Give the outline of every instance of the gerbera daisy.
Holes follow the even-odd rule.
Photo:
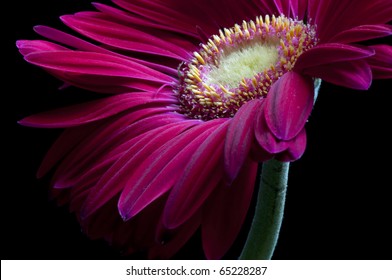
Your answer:
[[[244,1],[112,0],[117,7],[94,3],[96,11],[60,17],[65,24],[87,39],[83,39],[46,26],[36,26],[36,32],[49,40],[23,40],[16,43],[27,61],[43,68],[69,85],[104,94],[112,94],[89,102],[28,117],[20,122],[28,126],[66,129],[47,154],[38,172],[40,178],[54,168],[53,193],[61,204],[68,204],[77,217],[85,233],[92,238],[103,238],[128,253],[144,250],[152,258],[171,258],[200,227],[206,257],[212,259],[221,258],[233,243],[244,221],[254,189],[258,163],[272,159],[284,162],[296,160],[303,154],[306,144],[305,124],[313,107],[315,88],[321,79],[340,86],[363,90],[369,88],[373,79],[392,78],[392,47],[385,45],[360,45],[362,41],[391,35],[392,5],[390,0],[294,1]]]

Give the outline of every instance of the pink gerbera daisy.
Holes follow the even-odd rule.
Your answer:
[[[19,123],[29,126],[66,129],[47,154],[38,172],[40,178],[54,167],[53,192],[60,204],[68,204],[77,217],[85,233],[92,238],[103,238],[126,252],[147,251],[150,258],[171,258],[200,227],[205,257],[212,259],[221,258],[233,243],[244,221],[254,189],[258,163],[269,160],[292,161],[302,156],[306,146],[305,124],[315,101],[314,91],[321,79],[337,85],[355,89],[368,89],[373,79],[392,78],[392,47],[388,45],[360,45],[364,41],[391,35],[392,0],[288,1],[264,1],[206,0],[190,1],[168,0],[112,0],[118,7],[94,3],[96,11],[60,17],[65,24],[88,39],[82,39],[47,26],[36,26],[36,32],[49,40],[20,40],[17,45],[27,61],[43,68],[69,85],[104,94],[112,94],[90,102],[27,117]]]

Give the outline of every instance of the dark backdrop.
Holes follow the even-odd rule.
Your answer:
[[[274,259],[391,259],[392,251],[391,239],[392,233],[388,225],[392,210],[390,193],[392,167],[390,146],[392,90],[392,80],[374,81],[370,90],[366,92],[354,91],[324,83],[314,110],[307,125],[308,145],[305,155],[299,160],[292,164],[283,226]],[[26,63],[18,53],[13,42],[17,39],[29,39],[40,38],[31,30],[34,25],[42,24],[63,28],[58,19],[59,15],[90,9],[89,0],[61,0],[56,1],[38,0],[19,2],[3,10],[12,17],[2,25],[6,40],[2,40],[3,54],[2,111],[5,128],[2,132],[3,148],[2,156],[1,217],[1,259],[121,259],[120,255],[101,241],[91,241],[83,235],[74,217],[64,208],[59,208],[47,198],[48,179],[35,180],[35,172],[44,154],[60,131],[21,127],[16,122],[24,116],[51,108],[73,103],[90,98],[89,94],[76,89],[70,89],[62,94],[56,90],[62,84],[41,70]],[[201,256],[199,240],[196,236],[176,257],[188,259]],[[235,257],[247,234],[243,231],[228,258]]]

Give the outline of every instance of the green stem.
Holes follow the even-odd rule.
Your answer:
[[[248,237],[239,259],[262,259],[266,260],[271,259],[277,242],[283,217],[284,208],[287,186],[289,167],[289,163],[280,162],[273,159],[263,163],[259,189],[255,214]]]

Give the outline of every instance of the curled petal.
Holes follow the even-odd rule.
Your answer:
[[[261,110],[257,114],[254,128],[255,136],[257,143],[262,147],[263,151],[270,153],[272,155],[281,152],[286,149],[287,149],[288,145],[288,141],[281,141],[275,137],[269,128],[266,122],[264,111],[265,107],[263,103]]]
[[[284,151],[283,152],[276,155],[276,159],[282,161],[294,161],[300,158],[303,154],[305,150],[306,146],[306,140],[307,140],[305,128],[303,128],[301,132],[292,140],[288,142],[288,148]]]
[[[295,72],[289,72],[284,75],[276,82],[272,86],[267,96],[264,113],[267,125],[276,138],[280,140],[289,140],[295,137],[303,128],[313,107],[314,95],[314,88],[312,79],[309,77],[301,75]]]

